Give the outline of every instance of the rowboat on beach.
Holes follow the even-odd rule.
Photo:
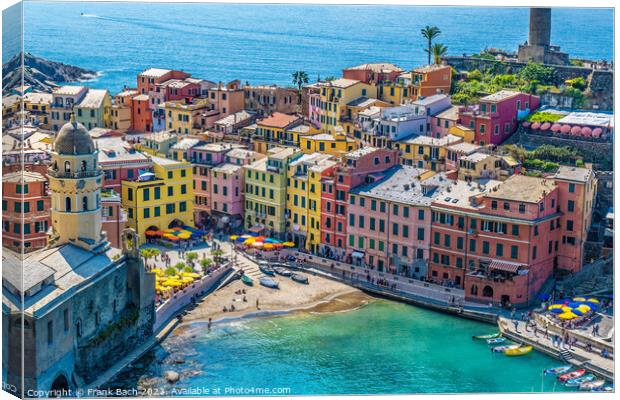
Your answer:
[[[486,340],[487,344],[497,344],[502,343],[506,341],[506,338],[500,337],[496,338],[494,338],[488,339]]]
[[[253,282],[252,278],[251,278],[247,275],[242,275],[241,279],[243,283],[249,286],[253,286]]]
[[[292,274],[293,273],[289,270],[283,267],[279,266],[275,266],[271,268],[279,275],[286,277],[290,277]]]
[[[295,273],[296,274],[292,274],[291,279],[296,282],[304,284],[308,284],[309,282],[308,278],[304,275],[299,274]]]
[[[260,277],[260,284],[263,286],[274,289],[278,289],[280,287],[279,286],[278,282],[272,279],[265,277],[261,278]]]
[[[545,369],[544,372],[545,375],[550,374],[556,375],[565,373],[569,371],[572,367],[572,365],[564,365],[556,367],[553,368]]]
[[[515,349],[510,349],[505,351],[504,354],[508,356],[520,356],[525,355],[531,352],[533,348],[532,346],[521,346]]]
[[[592,375],[585,375],[579,378],[571,379],[565,382],[565,386],[570,387],[579,387],[583,384],[594,380],[596,378]]]
[[[497,338],[501,336],[501,333],[498,332],[498,333],[487,334],[483,335],[472,336],[472,339],[479,340],[485,340],[490,339]]]
[[[265,275],[274,276],[275,274],[274,270],[271,268],[267,262],[261,261],[258,266],[260,271],[264,273]]]
[[[492,352],[501,353],[505,352],[507,350],[516,349],[520,347],[522,345],[516,344],[512,344],[508,345],[504,345],[492,347],[491,350]]]
[[[573,379],[577,378],[585,374],[586,370],[584,369],[579,369],[577,370],[571,371],[558,376],[558,381],[563,382]]]

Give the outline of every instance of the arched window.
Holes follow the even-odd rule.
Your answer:
[[[83,206],[83,211],[88,211],[88,197],[86,196],[84,196],[82,200]]]
[[[71,199],[70,197],[66,197],[65,202],[65,211],[71,212]]]
[[[87,168],[87,162],[84,160],[82,160],[81,164],[81,168],[82,172],[85,172]]]
[[[472,285],[470,291],[471,295],[477,295],[478,291],[477,285]]]
[[[484,297],[493,297],[493,288],[490,286],[485,286],[482,293]]]
[[[71,162],[69,161],[65,161],[64,165],[65,169],[66,174],[71,172]]]

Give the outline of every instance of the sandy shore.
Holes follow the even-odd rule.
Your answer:
[[[288,278],[280,276],[273,277],[279,282],[279,289],[270,289],[262,286],[255,282],[253,286],[248,286],[239,280],[234,281],[225,287],[209,295],[205,298],[183,318],[183,323],[200,320],[205,321],[211,318],[213,322],[255,315],[261,315],[294,312],[334,312],[355,309],[367,303],[372,298],[359,290],[336,281],[313,275],[308,275],[310,283],[306,285],[297,283]],[[230,309],[231,305],[235,306],[235,311],[223,312],[224,307]],[[245,294],[235,294],[241,290],[245,290]],[[258,308],[256,302],[258,298],[259,303]],[[245,295],[246,302],[242,301]]]

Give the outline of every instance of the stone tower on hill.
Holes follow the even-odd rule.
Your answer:
[[[551,8],[530,8],[529,31],[528,42],[519,46],[518,53],[518,61],[526,63],[530,61],[543,64],[558,65],[569,65],[569,57],[567,53],[561,52],[559,46],[550,45],[551,37]]]

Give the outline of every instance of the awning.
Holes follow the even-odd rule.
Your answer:
[[[496,260],[492,260],[490,264],[489,263],[489,268],[491,269],[508,272],[513,273],[517,273],[519,269],[521,266],[521,264],[512,263],[504,261]]]
[[[353,251],[351,254],[352,257],[361,258],[365,257],[364,256],[364,253],[362,252],[357,251]]]
[[[265,229],[264,226],[257,225],[248,229],[250,232],[259,233],[263,231]]]

